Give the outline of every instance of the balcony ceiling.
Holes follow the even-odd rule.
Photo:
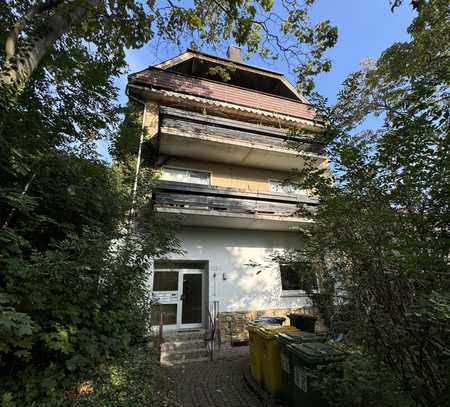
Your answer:
[[[204,211],[192,209],[168,208],[157,207],[156,210],[158,214],[168,221],[172,221],[183,226],[208,227],[231,229],[260,230],[281,231],[295,232],[302,226],[310,225],[313,222],[309,219],[297,217],[286,217],[270,215],[254,214],[228,213],[217,211]]]
[[[301,169],[305,162],[303,157],[298,155],[296,151],[275,147],[271,148],[263,145],[255,145],[248,141],[228,139],[213,135],[203,136],[190,134],[172,129],[164,131],[161,136],[160,149],[160,153],[171,156],[182,157],[188,157],[201,160],[220,162],[235,165],[284,171],[289,171],[293,169]],[[310,157],[316,157],[318,162],[323,162],[326,158],[316,156],[313,154],[304,154]]]
[[[301,168],[304,164],[304,160],[306,156],[317,159],[317,165],[326,158],[321,155],[322,147],[316,143],[314,134],[305,135],[297,140],[301,148],[300,152],[289,147],[285,139],[289,136],[288,130],[265,126],[203,114],[165,107],[161,107],[160,132],[161,136],[159,152],[168,156],[189,157],[201,160],[221,162],[234,165],[263,168],[285,171]]]

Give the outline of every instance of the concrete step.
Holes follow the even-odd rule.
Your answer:
[[[208,358],[209,354],[206,347],[201,347],[203,348],[198,348],[186,350],[178,351],[166,351],[161,353],[161,363],[170,362],[180,362],[178,361],[185,362],[194,359],[204,358]]]
[[[205,330],[196,330],[169,332],[164,332],[163,337],[163,342],[161,346],[161,364],[164,366],[170,366],[205,361],[209,360],[209,354],[204,340],[205,338]]]
[[[176,340],[165,341],[161,346],[162,352],[181,351],[185,351],[194,349],[198,349],[205,348],[205,343],[203,339],[186,340],[182,340],[174,339]]]
[[[164,332],[163,335],[163,340],[165,343],[170,342],[176,342],[180,341],[183,342],[193,340],[204,340],[205,335],[205,331],[203,330],[197,330],[195,331],[188,331]]]
[[[198,363],[203,362],[210,361],[209,355],[208,357],[203,357],[187,359],[183,360],[171,361],[162,361],[161,364],[164,367],[168,367],[180,365],[184,365],[192,363]]]

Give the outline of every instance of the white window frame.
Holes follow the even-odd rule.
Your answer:
[[[209,183],[207,184],[203,184],[190,182],[190,174],[189,177],[189,181],[185,181],[186,183],[190,183],[195,185],[199,185],[212,186],[213,175],[212,171],[195,169],[196,168],[191,168],[175,166],[167,165],[169,166],[165,166],[161,167],[161,175],[160,179],[163,180],[164,170],[167,169],[172,169],[182,171],[190,172],[190,171],[208,174],[209,176]],[[170,182],[171,180],[165,180]],[[171,181],[173,182],[177,182],[179,181]]]

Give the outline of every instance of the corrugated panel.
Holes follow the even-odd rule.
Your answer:
[[[160,70],[150,69],[130,76],[130,82],[142,82],[159,88],[172,90],[227,102],[249,107],[293,116],[309,120],[313,120],[315,116],[314,110],[309,106],[303,103],[287,99],[269,95],[264,93],[211,81]]]

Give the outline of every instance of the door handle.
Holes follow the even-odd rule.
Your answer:
[[[184,292],[183,294],[181,294],[180,299],[182,302],[185,298]]]

